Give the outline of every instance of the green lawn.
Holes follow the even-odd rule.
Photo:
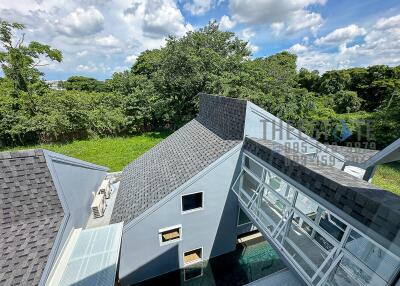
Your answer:
[[[377,186],[397,194],[400,195],[400,162],[394,162],[396,163],[391,163],[379,166],[377,171],[373,179],[373,184]]]
[[[71,143],[63,144],[46,144],[34,146],[13,148],[12,150],[38,148],[46,149],[97,164],[109,167],[111,171],[119,171],[136,158],[168,136],[167,132],[152,132],[138,136],[94,139],[88,140],[75,141]],[[400,162],[380,165],[373,179],[373,184],[377,186],[400,195]]]
[[[33,146],[12,148],[11,150],[41,148],[46,149],[76,158],[80,159],[100,165],[109,167],[111,171],[120,171],[128,164],[169,135],[165,132],[152,132],[137,136],[127,137],[106,138],[86,140],[75,141],[71,143],[63,144],[46,144]]]

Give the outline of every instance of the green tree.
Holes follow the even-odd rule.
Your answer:
[[[15,97],[21,92],[27,92],[31,93],[39,90],[43,83],[41,78],[43,74],[37,68],[44,65],[41,60],[44,58],[61,62],[62,60],[62,55],[61,51],[52,48],[48,45],[42,44],[36,41],[32,41],[28,45],[24,45],[24,33],[18,41],[13,42],[13,33],[17,30],[23,30],[25,26],[19,23],[9,23],[5,21],[0,21],[0,43],[3,49],[0,53],[0,64],[6,78],[12,82],[14,90],[13,93]]]
[[[335,70],[333,71],[329,71],[324,73],[321,78],[320,80],[319,87],[319,92],[322,94],[334,94],[342,90],[348,90],[351,82],[351,77],[349,73],[343,70]]]
[[[107,86],[106,86],[105,82],[97,80],[96,79],[83,76],[71,76],[64,82],[63,83],[63,87],[68,90],[86,91],[91,92],[102,92],[106,91]]]
[[[216,22],[210,22],[207,26],[196,31],[188,33],[181,38],[169,37],[165,48],[151,52],[146,52],[140,56],[132,69],[134,74],[145,76],[151,80],[156,91],[158,106],[163,112],[156,111],[155,114],[164,114],[157,120],[162,120],[173,126],[178,127],[195,116],[197,112],[197,97],[198,92],[223,93],[226,82],[235,79],[233,75],[239,73],[243,67],[242,63],[249,57],[250,53],[246,42],[239,39],[231,32],[220,31]]]
[[[335,93],[332,97],[334,104],[334,111],[340,114],[345,113],[350,113],[360,111],[360,110],[363,100],[357,96],[357,93],[353,91],[347,91],[342,90]]]
[[[308,91],[317,92],[320,78],[318,70],[310,71],[304,68],[301,68],[299,72],[298,81],[298,82],[300,86],[307,89]]]

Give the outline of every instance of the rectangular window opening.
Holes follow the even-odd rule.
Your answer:
[[[240,226],[245,225],[251,223],[251,221],[248,217],[241,209],[242,208],[239,208],[238,215],[237,226]]]
[[[202,261],[202,248],[198,248],[190,251],[185,252],[183,258],[185,267],[187,265],[188,265]]]
[[[181,240],[181,235],[182,233],[181,226],[175,226],[177,227],[173,227],[159,230],[159,233],[160,245],[163,245],[175,242]]]
[[[203,208],[203,192],[200,192],[191,194],[185,195],[183,195],[181,199],[182,199],[182,212],[187,212],[192,211],[199,210]]]

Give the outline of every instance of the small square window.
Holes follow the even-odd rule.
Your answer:
[[[185,195],[182,196],[182,212],[189,212],[202,209],[203,207],[203,192],[199,192],[197,193],[196,193]]]
[[[184,265],[189,265],[202,261],[202,248],[198,248],[190,251],[185,252],[183,257]]]
[[[181,240],[182,233],[182,229],[180,225],[178,226],[161,229],[159,231],[159,235],[160,245],[164,245],[175,242]]]

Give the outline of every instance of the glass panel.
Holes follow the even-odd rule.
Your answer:
[[[344,256],[338,266],[330,275],[327,280],[326,285],[338,286],[347,285],[357,285],[376,286],[387,285],[381,278],[369,271],[366,271],[360,267],[360,265],[348,257]]]
[[[253,195],[254,195],[259,185],[259,183],[250,175],[246,172],[244,172],[242,178],[242,189],[251,199]]]
[[[235,192],[241,200],[245,205],[248,205],[252,197],[257,189],[259,184],[253,177],[244,171],[242,171],[242,173],[239,178],[236,182],[233,188]]]
[[[310,226],[303,221],[296,215],[292,220],[287,236],[284,240],[283,246],[292,252],[293,258],[306,273],[311,277],[315,274],[315,272],[321,265],[328,256],[328,251],[332,249],[334,246],[324,239],[323,236]],[[322,238],[323,243],[320,242]]]
[[[299,191],[296,202],[295,207],[300,211],[306,216],[310,218],[310,219],[314,221],[318,210],[319,205],[313,200],[307,197],[300,192]]]
[[[304,256],[300,254],[293,248],[291,243],[288,242],[287,238],[286,238],[283,243],[283,245],[284,249],[288,252],[291,257],[292,255],[292,260],[294,260],[304,271],[310,278],[314,275],[315,271],[315,268],[307,263],[305,259],[302,258],[306,256]]]
[[[285,181],[279,177],[274,174],[274,173],[268,170],[266,170],[266,175],[265,182],[270,188],[278,193],[283,197],[287,199],[290,203],[293,201],[295,192],[296,189],[290,185]]]
[[[250,223],[251,222],[250,220],[244,212],[239,208],[238,217],[238,222],[237,224],[238,226]]]
[[[265,188],[260,204],[260,211],[272,221],[275,227],[278,223],[279,223],[284,215],[284,212],[286,208],[285,203],[281,201],[281,199],[276,195],[272,192],[266,189]]]
[[[339,241],[340,241],[343,236],[346,225],[337,219],[331,214],[328,212],[324,210],[321,215],[319,226],[325,230],[327,232],[334,238]]]
[[[399,261],[390,255],[381,248],[371,242],[361,235],[352,230],[346,244],[345,248],[360,260],[360,261],[387,281],[389,281],[399,266]]]
[[[248,168],[250,171],[260,179],[262,179],[263,168],[257,163],[252,159],[248,158],[250,157],[245,156],[244,161],[244,166]]]
[[[363,285],[354,279],[340,266],[338,266],[329,276],[325,284],[325,285],[334,286],[363,286]]]

